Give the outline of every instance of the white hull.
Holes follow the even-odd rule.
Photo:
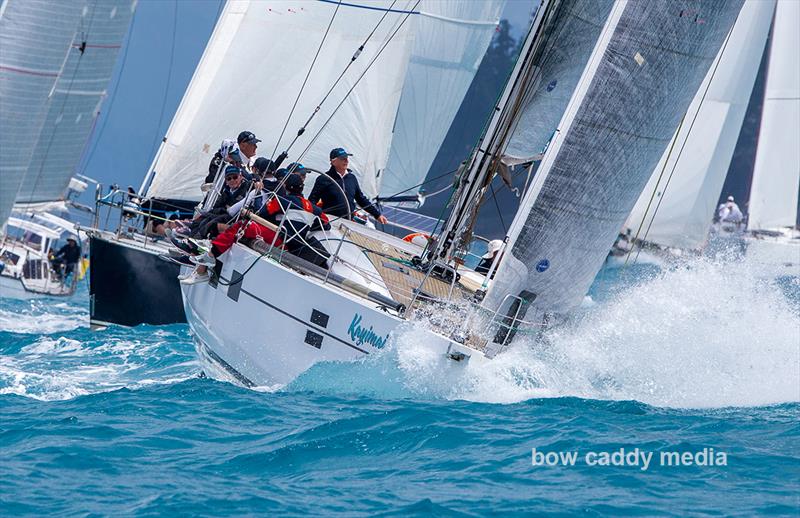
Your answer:
[[[785,269],[787,274],[800,276],[800,232],[793,236],[789,234],[777,236],[764,236],[756,235],[745,237],[747,260],[753,263],[768,265]]]
[[[202,355],[224,369],[231,377],[248,386],[272,386],[286,384],[316,363],[322,361],[352,361],[377,352],[386,346],[397,329],[408,322],[384,310],[377,304],[314,278],[286,268],[248,248],[237,244],[221,258],[220,284],[206,283],[182,287],[185,313]],[[481,353],[432,332],[425,339],[429,346],[462,362],[484,360]],[[241,283],[230,283],[231,279],[239,277],[239,272],[247,272]]]

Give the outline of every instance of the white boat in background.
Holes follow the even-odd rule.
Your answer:
[[[73,222],[54,214],[67,215],[69,206],[77,206],[70,197],[88,188],[84,180],[73,177],[86,147],[108,87],[122,42],[130,26],[136,0],[82,0],[67,2],[50,2],[35,0],[5,0],[0,7],[0,111],[3,115],[0,148],[3,158],[0,168],[0,226],[10,212],[14,216],[0,233],[4,267],[1,276],[3,297],[66,296],[74,292],[79,273],[66,280],[51,268],[47,253],[53,248],[58,249],[68,234],[78,238],[78,228]]]
[[[800,45],[800,2],[789,0],[777,0],[769,59],[765,96],[748,207],[747,234],[745,238],[748,258],[757,262],[787,266],[795,274],[800,276],[800,219],[798,200],[800,189],[800,98],[800,61],[797,56]]]
[[[676,9],[669,2],[551,0],[542,2],[522,46],[520,56],[481,140],[458,174],[450,212],[435,240],[424,249],[377,230],[346,221],[316,235],[331,255],[327,271],[262,241],[240,242],[218,258],[210,282],[182,286],[185,311],[202,357],[244,385],[274,385],[288,382],[316,362],[351,360],[380,351],[405,328],[414,325],[432,356],[419,360],[479,364],[502,352],[517,334],[534,334],[580,305],[616,236],[658,162],[738,14],[741,2],[705,2],[701,12]],[[479,208],[501,167],[542,159],[525,192],[515,219],[486,278],[463,267]],[[330,140],[324,126],[304,133],[311,142],[323,142],[316,154],[349,142]],[[398,12],[384,6],[382,15],[392,27],[413,15],[414,8]],[[366,15],[377,8],[372,3],[360,19],[366,32],[372,29]],[[323,23],[331,19],[336,4],[332,2]],[[380,70],[365,70],[365,80]],[[349,1],[352,9],[365,7]],[[304,55],[293,48],[293,58]]]
[[[684,121],[623,228],[620,239],[612,252],[612,265],[656,257],[663,263],[705,252],[738,251],[756,261],[782,265],[800,265],[800,242],[796,238],[798,192],[800,185],[800,65],[795,52],[800,45],[800,3],[790,0],[746,1],[731,33],[685,116]],[[738,224],[725,222],[712,225],[758,70],[764,53],[768,53],[766,90],[749,202],[749,219]],[[770,45],[764,48],[771,31]]]
[[[72,274],[65,276],[63,267],[54,267],[51,255],[67,243],[68,238],[79,240],[77,230],[73,223],[48,213],[33,213],[21,214],[13,213],[7,222],[4,235],[0,239],[0,297],[6,298],[27,299],[49,296],[68,296],[73,294],[79,280],[83,278],[87,264],[82,260],[78,261]]]

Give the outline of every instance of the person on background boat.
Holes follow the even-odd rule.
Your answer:
[[[356,177],[348,168],[350,154],[342,148],[335,148],[329,153],[331,168],[325,173],[318,176],[308,199],[314,205],[320,204],[327,214],[352,219],[357,207],[361,207],[383,225],[389,222],[364,194],[361,190]]]
[[[481,261],[475,269],[476,272],[485,275],[487,275],[499,251],[502,247],[504,241],[497,239],[489,241],[487,245],[487,253],[483,255]],[[493,279],[495,271],[493,272],[492,277]]]
[[[54,270],[59,278],[65,279],[73,273],[77,264],[81,259],[81,248],[74,236],[67,237],[67,243],[56,252],[51,263]]]
[[[739,207],[735,202],[733,196],[728,196],[726,203],[719,205],[718,212],[719,221],[723,223],[733,223],[738,224],[742,222],[744,218],[743,214]]]
[[[313,205],[301,195],[304,185],[302,177],[296,174],[290,174],[284,184],[286,195],[272,197],[266,205],[259,210],[258,214],[278,226],[285,219],[279,236],[271,229],[252,221],[238,221],[212,241],[211,249],[205,253],[191,258],[197,266],[188,276],[178,278],[182,284],[196,284],[209,280],[208,267],[216,265],[216,259],[230,249],[237,240],[237,235],[243,228],[243,237],[247,239],[259,239],[279,247],[283,246],[291,253],[327,269],[327,259],[329,255],[320,242],[306,233],[322,228],[326,230],[330,229],[329,220],[319,207]]]

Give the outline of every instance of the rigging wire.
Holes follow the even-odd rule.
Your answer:
[[[380,19],[366,38],[353,55],[348,63],[323,97],[304,124],[298,131],[296,135],[283,153],[287,153],[297,141],[304,132],[307,126],[318,112],[354,62],[358,59],[367,44],[383,21],[396,4],[397,0],[393,0],[389,8],[385,10]],[[375,59],[373,59],[353,86],[347,93],[343,99],[346,99],[363,76],[366,71],[370,68]],[[394,32],[378,53],[376,57],[381,53],[388,43],[394,36]],[[404,20],[412,14],[413,8],[406,13]],[[308,149],[307,147],[298,159],[299,161]],[[320,130],[320,132],[330,120],[329,118]],[[420,0],[417,0],[414,9],[419,4]],[[342,103],[334,110],[335,114]]]
[[[341,0],[339,0],[329,22],[322,39],[319,45],[298,93],[276,143],[270,159],[274,159],[283,137],[306,85],[318,57],[323,47],[331,27],[341,5]]]
[[[391,42],[407,20],[417,7],[422,0],[416,0],[414,6],[410,9],[406,11],[405,15],[392,32],[366,67],[358,77],[339,103],[326,120],[306,147],[299,156],[297,160],[300,161],[310,149],[319,137],[338,111],[372,66]],[[387,10],[381,20],[383,20],[388,12]],[[377,25],[370,36],[377,30]],[[314,113],[315,115],[319,109],[319,105]],[[296,137],[292,144],[298,139]],[[396,2],[395,0],[392,5]]]
[[[689,126],[686,136],[681,146],[663,189],[661,196],[658,201],[644,235],[642,241],[646,240],[655,218],[666,194],[667,190],[692,131],[721,61],[730,40],[730,36],[738,18],[739,14],[731,27],[719,53],[719,57],[711,73],[711,76],[701,97],[700,102]],[[661,172],[662,176],[671,155],[679,133],[685,118],[688,113],[687,109],[675,134],[675,138],[666,158],[664,168]],[[634,239],[634,245],[636,242],[640,231],[647,217],[647,210],[650,206],[661,178],[661,174],[649,201],[645,214]],[[634,265],[638,260],[642,247],[640,242],[634,262]],[[626,265],[633,250],[633,246],[626,256],[625,266]]]
[[[85,31],[82,30],[83,22],[83,16],[81,16],[79,27],[76,33],[81,32],[81,43],[78,49],[80,53],[76,64],[64,94],[56,121],[60,121],[63,117],[67,102],[69,98],[76,77],[81,65],[89,35],[96,12],[97,4],[98,0],[95,0],[89,21]],[[55,138],[56,131],[55,126],[49,136],[45,151],[35,178],[31,192],[35,193],[38,186],[53,143]],[[74,39],[70,46],[69,51],[64,61],[65,65],[69,60],[69,55],[72,51],[74,47]],[[53,93],[54,95],[59,82],[60,76],[54,82]],[[17,191],[17,198],[21,191],[25,182],[22,182]],[[34,216],[32,212],[31,218]]]

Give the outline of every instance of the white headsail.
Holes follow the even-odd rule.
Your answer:
[[[359,47],[374,30],[363,51],[334,89],[329,98],[290,150],[289,160],[300,160],[310,167],[328,169],[331,148],[344,147],[353,154],[350,166],[360,173],[382,169],[387,161],[392,126],[396,113],[412,43],[409,18],[417,15],[414,1],[364,0],[341,2],[334,0],[273,0],[267,1],[229,0],[225,7],[151,169],[155,173],[147,196],[168,199],[199,200],[209,161],[223,139],[234,138],[242,130],[253,131],[262,141],[257,154],[269,156],[286,148],[343,71]],[[302,93],[282,138],[281,134],[300,89]],[[304,88],[302,84],[313,61],[314,67]],[[324,125],[343,98],[343,103],[329,123]],[[357,83],[353,91],[345,100],[347,92]]]
[[[424,0],[420,5],[420,14],[413,19],[414,44],[394,126],[389,159],[378,180],[381,196],[414,195],[419,192],[418,185],[424,180],[472,81],[496,29],[505,0]]]
[[[47,113],[47,101],[61,72],[85,2],[55,2],[47,0],[3,0],[0,4],[0,111],[2,115],[0,137],[0,225],[6,221],[33,153]]]
[[[797,225],[798,190],[800,185],[800,97],[800,59],[797,54],[800,47],[800,2],[793,0],[778,0],[775,16],[767,73],[766,89],[749,205],[748,229],[766,229]]]
[[[775,8],[775,0],[745,1],[730,35],[707,74],[686,114],[673,146],[668,146],[624,226],[634,235],[640,230],[639,238],[656,244],[687,249],[701,249],[705,243],[708,233],[742,125],[770,28]]]
[[[110,81],[119,51],[130,24],[136,0],[98,0],[91,2],[86,2],[65,63],[51,95],[44,125],[35,144],[33,156],[29,164],[16,198],[16,203],[35,203],[61,199],[79,162],[106,94],[106,89]]]
[[[618,232],[643,189],[740,10],[741,1],[651,2],[616,0],[560,124],[509,231],[508,244],[485,303],[490,307],[501,307],[507,294],[519,297],[534,307],[537,313],[566,313],[582,301]]]

